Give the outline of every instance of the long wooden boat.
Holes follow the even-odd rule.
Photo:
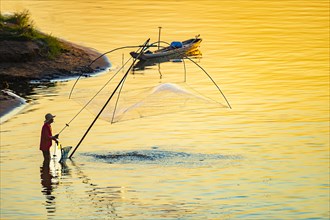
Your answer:
[[[183,59],[187,56],[191,57],[192,58],[201,58],[202,56],[202,52],[198,49],[200,48],[196,48],[185,53],[186,54],[181,54],[175,55],[175,54],[167,56],[156,58],[145,60],[140,60],[133,66],[133,70],[143,70],[151,66],[155,66],[155,65],[167,62],[182,62],[182,58]]]
[[[165,57],[172,56],[184,55],[198,48],[202,40],[202,39],[197,36],[198,37],[194,38],[182,42],[178,42],[176,41],[172,42],[170,46],[157,50],[153,52],[149,51],[149,50],[143,53],[139,56],[138,57],[139,53],[133,52],[130,53],[131,56],[140,60],[148,60],[152,59]]]

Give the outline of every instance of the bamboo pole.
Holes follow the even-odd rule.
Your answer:
[[[159,29],[158,42],[158,51],[160,48],[160,42],[161,28],[163,27],[158,27]]]

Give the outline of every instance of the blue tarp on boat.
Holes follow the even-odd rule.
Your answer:
[[[176,41],[174,41],[169,45],[173,48],[182,48],[183,46],[182,42]]]

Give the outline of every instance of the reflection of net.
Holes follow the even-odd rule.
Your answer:
[[[122,90],[118,99],[118,91],[99,117],[110,122],[116,122],[129,120],[151,116],[153,116],[182,111],[205,108],[210,106],[223,107],[219,104],[190,90],[186,89],[184,84],[163,83],[152,87],[129,91]],[[88,105],[88,109],[92,111],[95,115],[98,113],[111,93],[103,91],[95,97]],[[84,105],[89,101],[84,95],[76,96],[74,99]],[[83,94],[80,91],[79,94]]]

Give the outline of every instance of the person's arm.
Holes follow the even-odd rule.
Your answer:
[[[56,142],[57,145],[58,143],[59,134],[56,134],[56,135],[49,137]],[[51,133],[51,135],[52,135],[52,134]]]
[[[55,134],[57,135],[51,136],[51,139],[56,140],[59,138],[59,134]]]
[[[48,133],[48,137],[49,139],[57,141],[58,137],[59,139],[59,134],[57,134],[53,136],[51,130],[49,126],[47,130]]]

